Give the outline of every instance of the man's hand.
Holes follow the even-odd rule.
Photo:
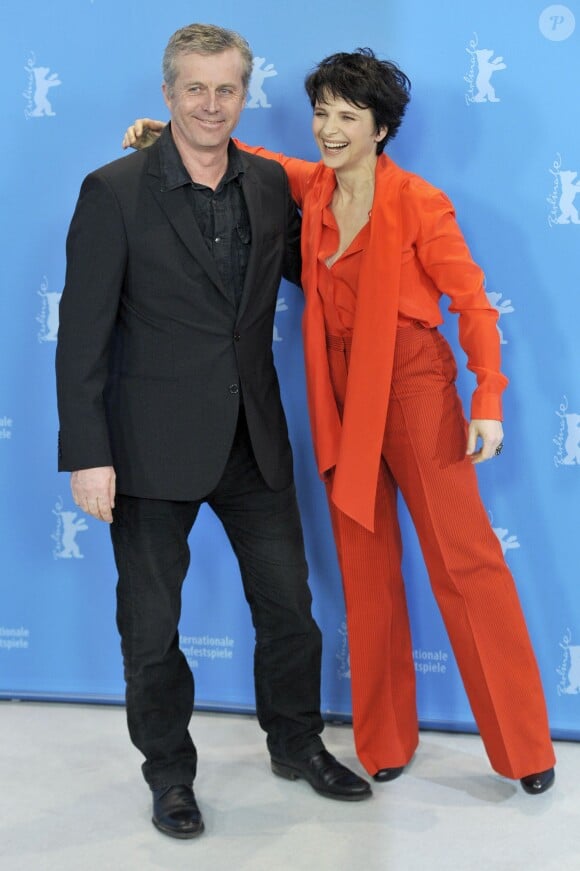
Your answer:
[[[469,423],[467,447],[466,454],[471,457],[473,463],[478,463],[490,459],[496,455],[496,449],[502,444],[503,438],[503,428],[501,422],[496,420],[474,419]],[[481,438],[481,447],[476,451],[478,439]]]
[[[133,125],[127,128],[122,143],[124,149],[131,147],[140,150],[148,147],[154,143],[159,137],[164,127],[166,126],[164,122],[147,118],[136,119]]]
[[[115,483],[116,479],[115,472],[112,466],[85,469],[72,472],[71,477],[71,488],[74,501],[81,509],[95,518],[109,523],[113,521],[112,511],[115,501]]]

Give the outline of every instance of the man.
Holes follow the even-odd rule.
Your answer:
[[[256,632],[255,673],[257,715],[267,737],[273,773],[290,779],[305,778],[322,796],[355,801],[370,796],[370,786],[326,752],[320,737],[320,632],[312,617],[302,534],[292,475],[292,458],[271,350],[274,309],[280,278],[299,282],[299,218],[290,197],[285,175],[276,163],[238,152],[230,138],[244,104],[252,66],[250,47],[240,35],[211,25],[192,25],[175,32],[165,51],[163,93],[172,121],[154,146],[101,168],[84,180],[67,241],[67,272],[60,313],[57,371],[60,425],[59,469],[70,471],[74,501],[89,514],[109,523],[118,573],[117,616],[124,661],[128,723],[131,739],[144,755],[143,774],[153,793],[153,824],[164,833],[179,838],[196,837],[204,827],[192,788],[196,770],[196,751],[187,729],[193,706],[193,677],[177,642],[182,588],[189,562],[188,536],[203,501],[208,503],[220,519],[236,553]]]

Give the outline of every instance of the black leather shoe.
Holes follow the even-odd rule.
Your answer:
[[[153,790],[153,814],[152,821],[158,830],[169,836],[182,839],[194,838],[203,832],[204,826],[201,814],[190,786],[181,784]]]
[[[386,782],[394,780],[400,776],[403,773],[405,766],[400,766],[402,767],[397,767],[380,769],[373,775],[373,779],[378,782]]]
[[[553,767],[540,773],[535,773],[522,778],[520,781],[523,788],[527,793],[534,795],[540,794],[546,791],[552,787],[555,781],[555,772]]]
[[[358,801],[370,797],[372,793],[368,783],[335,759],[327,750],[324,749],[306,760],[283,760],[271,758],[271,770],[277,775],[290,780],[305,779],[317,793],[329,798],[347,801]]]

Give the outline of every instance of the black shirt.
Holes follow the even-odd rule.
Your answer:
[[[250,251],[251,235],[249,217],[241,185],[241,177],[244,171],[239,151],[230,139],[228,147],[228,163],[226,171],[215,190],[192,180],[183,163],[172,137],[169,123],[162,133],[159,141],[161,169],[164,189],[171,190],[181,187],[186,187],[192,208],[192,217],[197,223],[208,249],[212,255],[225,288],[231,291],[237,306],[241,298]]]

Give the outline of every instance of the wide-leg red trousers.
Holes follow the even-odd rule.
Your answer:
[[[368,772],[407,764],[418,744],[415,674],[404,584],[401,569],[402,546],[397,514],[397,491],[399,487],[416,528],[434,595],[438,603],[474,716],[493,769],[500,774],[515,779],[550,768],[555,763],[541,681],[515,586],[479,495],[475,468],[465,456],[467,426],[455,386],[456,364],[448,343],[436,329],[425,329],[418,325],[398,328],[391,391],[376,502],[375,533],[370,532],[329,503],[345,595],[350,655],[354,738],[358,756]],[[341,412],[346,390],[350,350],[347,340],[327,338],[331,374],[337,403]],[[327,482],[327,496],[332,488],[332,473]]]

